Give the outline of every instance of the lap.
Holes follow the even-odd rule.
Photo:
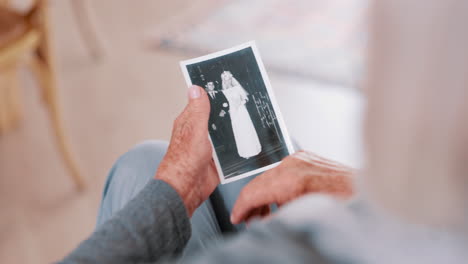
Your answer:
[[[134,147],[118,159],[112,168],[105,183],[102,202],[99,211],[97,222],[97,227],[105,222],[126,205],[154,176],[158,167],[164,156],[168,147],[168,143],[163,141],[147,141]],[[243,186],[249,182],[253,177],[250,177],[239,181],[219,186],[213,196],[202,204],[194,213],[191,219],[192,229],[192,235],[187,245],[185,253],[189,253],[206,247],[211,239],[221,237],[222,231],[235,231],[244,227],[242,226],[231,226],[229,216],[238,195]]]
[[[105,222],[121,209],[132,199],[133,199],[155,174],[158,167],[167,150],[168,143],[161,141],[148,141],[136,146],[119,158],[111,170],[106,181],[104,189],[102,202],[98,213],[97,226],[98,227]],[[186,252],[194,251],[206,247],[208,241],[221,235],[215,214],[209,200],[207,200],[195,211],[191,219],[192,229],[192,235],[186,247]]]
[[[119,158],[114,164],[107,177],[103,193],[101,205],[99,211],[97,222],[97,227],[112,217],[112,215],[124,207],[148,182],[154,175],[166,151],[168,144],[162,141],[147,141],[137,145]]]

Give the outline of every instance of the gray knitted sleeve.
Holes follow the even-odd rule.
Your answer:
[[[155,262],[164,257],[174,256],[182,251],[191,235],[191,228],[189,218],[182,200],[175,190],[165,182],[157,180],[151,180],[143,190],[120,211],[113,217],[99,227],[88,239],[83,242],[68,256],[59,263],[67,264],[76,263],[142,263]]]

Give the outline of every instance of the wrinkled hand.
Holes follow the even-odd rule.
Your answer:
[[[254,217],[264,217],[270,214],[270,204],[277,204],[279,208],[286,203],[305,194],[312,193],[327,193],[340,197],[347,198],[352,195],[352,176],[356,171],[344,165],[320,157],[314,154],[301,151],[290,156],[284,159],[280,165],[272,169],[257,177],[243,188],[234,206],[231,217],[231,223],[237,224],[243,221],[247,221]]]
[[[190,100],[183,112],[178,116],[174,123],[171,140],[168,150],[157,171],[155,178],[164,181],[173,187],[181,197],[190,216],[210,195],[218,184],[219,180],[212,157],[212,149],[208,137],[208,122],[210,109],[210,105],[208,97],[204,89],[197,86],[192,86],[189,91]]]

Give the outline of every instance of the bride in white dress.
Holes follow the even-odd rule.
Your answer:
[[[224,71],[221,75],[223,92],[229,103],[229,109],[232,125],[233,132],[238,151],[239,156],[247,159],[260,153],[262,148],[254,126],[245,105],[248,100],[248,94],[244,89],[229,71]]]

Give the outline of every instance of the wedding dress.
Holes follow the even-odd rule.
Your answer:
[[[239,157],[248,158],[254,156],[260,153],[262,148],[259,139],[252,121],[245,105],[248,99],[248,94],[239,83],[229,88],[222,90],[229,103],[230,118],[231,118],[233,132],[238,151]]]

